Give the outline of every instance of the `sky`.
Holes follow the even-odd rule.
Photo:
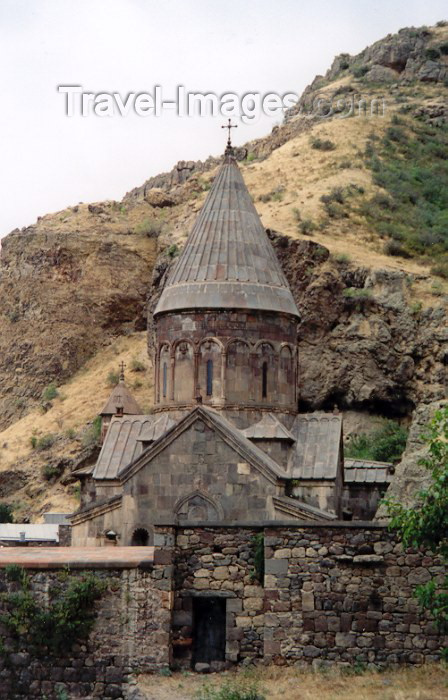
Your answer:
[[[405,26],[431,25],[448,16],[447,0],[313,0],[129,0],[0,0],[0,132],[2,140],[0,178],[2,201],[0,209],[0,238],[14,229],[34,223],[37,217],[78,203],[122,198],[125,193],[151,176],[171,169],[178,160],[200,160],[223,151],[226,134],[220,127],[226,120],[222,115],[178,117],[172,110],[164,110],[160,116],[139,116],[131,110],[126,117],[115,111],[114,116],[66,116],[66,95],[57,91],[60,85],[79,85],[87,93],[154,94],[154,86],[160,85],[164,99],[171,99],[178,85],[199,93],[300,93],[315,76],[326,72],[336,54],[343,52],[355,54],[373,42]],[[232,135],[236,145],[267,134],[282,116],[264,116],[249,124],[239,123]]]

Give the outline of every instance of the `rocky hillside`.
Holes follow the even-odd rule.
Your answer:
[[[317,76],[284,122],[265,138],[247,144],[238,151],[243,174],[288,277],[303,318],[300,333],[302,410],[337,406],[347,412],[346,432],[368,425],[382,415],[409,420],[416,405],[445,398],[448,355],[446,314],[448,263],[448,117],[447,113],[448,25],[425,29],[406,29],[373,45],[357,56],[339,55],[325,76]],[[147,298],[151,309],[214,176],[220,159],[210,158],[205,162],[179,162],[172,171],[152,178],[126,195],[122,201],[71,206],[3,239],[0,264],[0,442],[0,498],[18,504],[20,514],[34,516],[48,509],[76,507],[76,497],[69,472],[84,460],[94,458],[95,446],[87,427],[110,390],[106,378],[122,357],[134,371],[129,377],[141,402],[149,409],[151,368],[144,349]],[[37,450],[30,443],[49,435],[51,444]],[[381,112],[369,110],[374,99]],[[369,109],[359,108],[360,94]]]

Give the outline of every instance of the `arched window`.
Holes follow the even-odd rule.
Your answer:
[[[262,398],[267,398],[268,376],[268,364],[267,362],[263,362],[262,369]]]
[[[163,372],[162,383],[163,385],[162,390],[162,394],[165,399],[167,395],[167,383],[168,369],[167,364],[165,361],[163,364]]]
[[[189,402],[193,400],[194,394],[194,364],[193,347],[191,343],[186,341],[182,341],[176,346],[175,357],[174,395],[175,402]]]
[[[209,359],[208,358],[206,365],[206,390],[207,396],[212,396],[213,392],[213,360]]]
[[[204,399],[212,402],[221,396],[222,391],[221,382],[221,366],[222,360],[221,347],[217,342],[212,339],[206,339],[201,343],[198,361],[198,387],[200,392]]]
[[[137,528],[133,533],[131,542],[131,546],[147,546],[149,539],[149,534],[147,530],[143,528]]]
[[[170,349],[168,345],[163,345],[160,350],[159,363],[159,374],[157,392],[158,390],[158,402],[165,403],[170,399],[170,387],[171,383],[170,370],[171,363],[170,362]]]

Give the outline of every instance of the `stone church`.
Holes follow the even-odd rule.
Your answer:
[[[72,517],[73,545],[152,545],[154,526],[186,523],[259,524],[282,520],[326,522],[343,519],[372,519],[378,498],[390,482],[390,465],[343,460],[342,418],[339,413],[298,414],[298,390],[300,367],[297,346],[297,330],[301,319],[294,298],[250,196],[229,141],[218,174],[154,310],[154,343],[155,401],[151,415],[144,415],[126,386],[123,374],[102,412],[103,445],[96,465],[76,472],[81,482],[81,507]]]

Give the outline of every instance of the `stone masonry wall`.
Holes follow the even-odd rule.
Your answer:
[[[227,662],[236,662],[246,659],[260,659],[263,655],[263,588],[255,576],[254,561],[254,538],[261,528],[216,528],[198,527],[193,529],[181,527],[177,529],[175,564],[175,596],[173,616],[173,660],[175,665],[185,668],[191,664],[193,639],[192,618],[193,598],[199,596],[222,597],[226,599],[226,642],[225,657]]]
[[[265,528],[264,660],[282,664],[302,661],[319,665],[336,662],[349,663],[360,662],[380,664],[407,663],[422,663],[436,660],[441,645],[446,644],[441,638],[427,613],[422,613],[413,594],[416,584],[424,583],[434,576],[444,577],[444,567],[430,555],[424,552],[403,551],[402,547],[384,527],[351,527],[347,527]]]
[[[71,698],[123,698],[127,696],[128,682],[134,669],[152,671],[168,667],[170,661],[169,634],[171,619],[171,568],[161,564],[150,569],[103,570],[92,572],[107,582],[107,589],[96,603],[96,622],[88,640],[76,643],[66,656],[45,653],[43,639],[41,650],[33,650],[24,643],[17,643],[7,632],[5,626],[0,626],[0,638],[5,651],[0,656],[0,699],[5,700],[21,700],[35,698],[52,700],[62,697],[63,691]],[[28,570],[33,595],[45,605],[48,600],[48,593],[53,585],[60,585],[67,573],[66,569],[44,571]],[[18,583],[9,581],[6,572],[3,568],[0,572],[0,589],[3,593],[17,590]],[[69,571],[70,576],[82,577],[86,571]]]
[[[427,613],[421,611],[413,594],[416,585],[438,575],[441,582],[445,573],[441,562],[428,553],[403,550],[392,534],[383,526],[341,522],[319,526],[311,523],[297,526],[270,523],[267,527],[219,525],[206,527],[180,526],[171,530],[171,537],[174,542],[175,592],[173,619],[173,661],[175,666],[190,667],[194,650],[193,599],[198,596],[226,597],[226,664],[262,660],[279,664],[305,663],[314,665],[366,663],[381,665],[400,663],[420,664],[438,659],[440,648],[448,643],[438,632]],[[254,562],[254,536],[264,534],[265,573],[263,586],[256,580]]]

